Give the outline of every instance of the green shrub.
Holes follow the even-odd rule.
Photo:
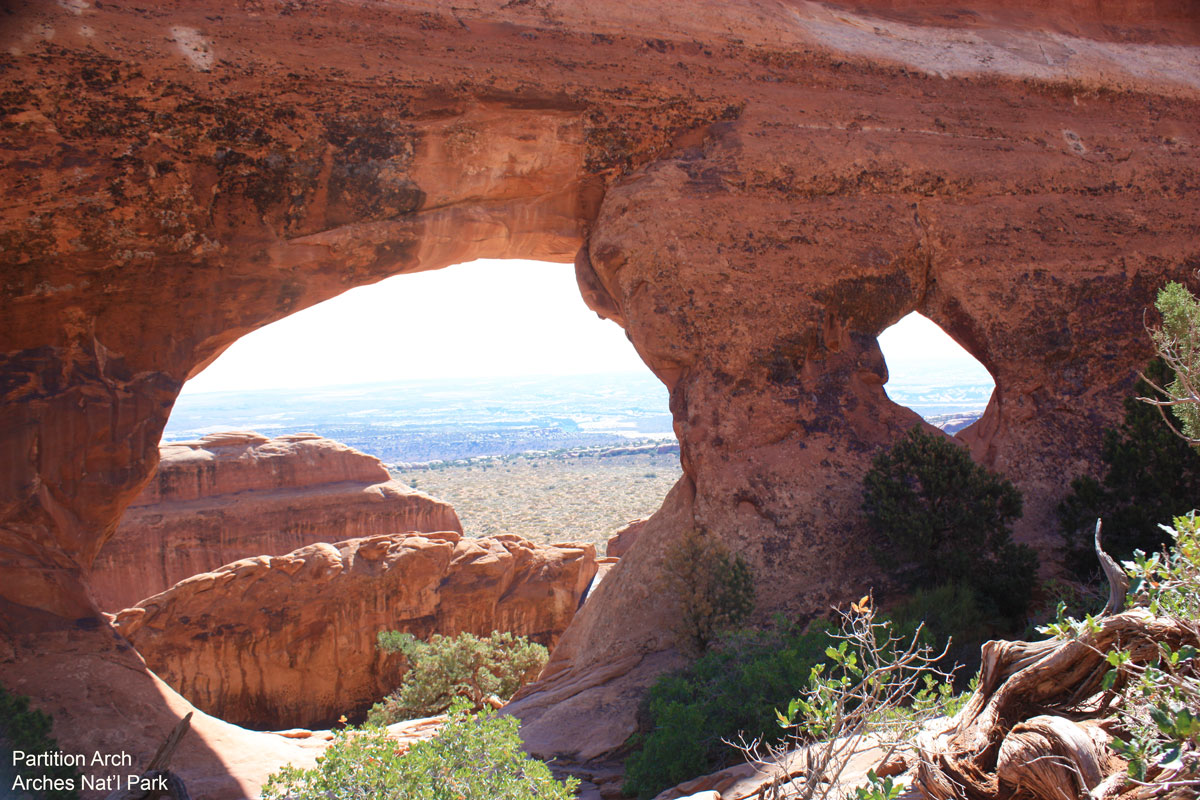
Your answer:
[[[684,533],[679,542],[669,548],[665,554],[660,581],[664,590],[678,602],[678,611],[673,628],[678,648],[689,656],[701,655],[722,632],[730,630],[746,618],[753,611],[755,600],[754,582],[750,569],[740,555],[732,555],[726,546],[706,531],[693,529]]]
[[[646,799],[677,783],[722,768],[741,759],[739,754],[726,743],[744,737],[776,741],[785,733],[777,724],[776,709],[793,697],[797,688],[805,683],[814,664],[820,660],[829,641],[823,627],[804,634],[793,628],[763,632],[743,632],[724,639],[685,669],[663,676],[651,687],[639,710],[639,731],[630,743],[636,750],[626,761],[625,793]]]
[[[996,612],[1012,626],[1022,623],[1037,573],[1037,556],[1030,547],[1012,542],[1010,524],[1022,514],[1022,495],[1009,480],[974,463],[965,449],[941,434],[927,434],[916,426],[889,450],[878,455],[864,478],[863,510],[870,527],[877,535],[876,560],[913,589],[928,588],[958,583],[968,586],[995,604]]]
[[[915,590],[909,598],[891,609],[888,615],[894,623],[898,633],[911,636],[919,625],[923,626],[921,640],[940,652],[949,643],[945,657],[941,662],[944,666],[963,665],[956,675],[963,681],[977,670],[981,664],[979,648],[982,643],[1001,634],[996,623],[998,612],[994,605],[971,586],[960,582]]]
[[[547,648],[507,632],[494,632],[488,637],[480,637],[465,632],[453,637],[436,634],[425,644],[410,634],[394,631],[378,633],[377,644],[382,651],[404,653],[410,667],[399,688],[370,709],[368,723],[381,725],[443,713],[458,698],[465,700],[473,710],[482,708],[491,696],[507,701],[525,683],[536,677],[548,660]]]
[[[1194,444],[1200,444],[1200,301],[1178,282],[1169,282],[1160,290],[1156,299],[1156,308],[1162,316],[1161,326],[1151,333],[1158,355],[1169,365],[1170,383],[1158,383],[1161,394],[1165,396],[1172,415],[1180,424],[1180,433]]]
[[[1158,409],[1133,397],[1126,399],[1124,422],[1117,428],[1104,431],[1101,454],[1104,470],[1100,480],[1083,475],[1071,483],[1071,491],[1056,509],[1063,541],[1064,564],[1079,580],[1097,579],[1099,569],[1093,550],[1093,535],[1096,518],[1104,521],[1104,549],[1117,561],[1132,559],[1134,551],[1156,552],[1170,542],[1156,520],[1170,519],[1193,509],[1200,496],[1200,454],[1168,427]],[[1154,359],[1144,371],[1146,378],[1160,386],[1169,385],[1172,375],[1164,360]],[[1140,380],[1134,391],[1138,397],[1153,394],[1152,386]]]
[[[299,769],[289,765],[270,777],[262,793],[263,800],[570,800],[579,781],[556,782],[546,765],[522,752],[517,719],[488,714],[470,715],[458,707],[435,738],[415,743],[406,755],[399,752],[396,744],[381,728],[346,729],[335,734],[335,739],[313,769]]]
[[[1048,623],[1068,615],[1082,618],[1088,615],[1098,615],[1104,607],[1107,599],[1106,593],[1097,582],[1085,583],[1069,580],[1049,579],[1044,581],[1035,593],[1035,598],[1029,613],[1029,622],[1025,631],[1021,638],[1026,641],[1033,641],[1044,626]]]
[[[46,713],[30,708],[30,699],[26,696],[12,693],[0,684],[0,751],[9,754],[17,750],[29,753],[51,753],[60,749],[52,733],[52,720]],[[47,800],[74,800],[79,797],[80,775],[74,767],[59,766],[28,768],[16,767],[9,756],[0,763],[0,784],[5,792],[13,790],[13,797],[35,796]],[[18,794],[15,789],[15,782],[18,777],[27,780],[43,777],[62,781],[61,785],[74,787],[67,790],[51,790],[28,795]]]

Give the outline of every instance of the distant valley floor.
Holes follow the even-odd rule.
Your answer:
[[[483,536],[506,532],[515,533],[537,542],[592,541],[603,555],[605,540],[631,520],[652,515],[682,473],[677,452],[666,453],[646,452],[630,455],[600,455],[594,450],[549,454],[528,454],[479,460],[429,468],[392,470],[393,477],[453,504],[468,536]]]
[[[269,436],[303,432],[314,432],[381,459],[399,480],[454,504],[468,536],[513,532],[541,542],[590,541],[600,545],[629,521],[655,512],[681,473],[666,388],[648,372],[644,373],[412,381],[337,387],[185,394],[176,405],[164,435],[164,441],[192,440],[219,430],[254,430]],[[977,419],[992,392],[991,386],[929,373],[917,381],[888,383],[887,393],[951,434]],[[640,446],[649,452],[622,452]]]

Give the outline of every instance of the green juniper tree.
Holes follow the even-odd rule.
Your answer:
[[[1171,374],[1171,383],[1154,386],[1159,396],[1144,399],[1152,405],[1169,409],[1179,425],[1177,432],[1193,444],[1200,444],[1200,301],[1179,283],[1170,282],[1159,291],[1155,306],[1162,316],[1161,326],[1151,332],[1159,356],[1166,362]]]
[[[869,525],[877,535],[874,557],[911,589],[930,588],[952,584],[971,586],[999,614],[1015,625],[1023,620],[1037,572],[1037,556],[1030,547],[1012,542],[1010,525],[1023,514],[1023,496],[1009,480],[974,463],[967,451],[944,435],[926,433],[916,426],[889,450],[878,454],[864,478],[863,510]]]
[[[410,634],[396,631],[383,631],[377,635],[377,646],[385,652],[405,654],[411,666],[399,687],[370,709],[368,722],[380,725],[442,713],[458,699],[465,700],[473,710],[483,708],[492,697],[507,701],[523,684],[535,678],[548,661],[548,650],[543,646],[508,632],[494,632],[488,637],[479,637],[467,632],[454,636],[433,635],[428,642],[422,642]]]
[[[1057,513],[1064,544],[1064,564],[1077,578],[1086,579],[1099,574],[1093,547],[1093,531],[1097,517],[1104,520],[1104,547],[1119,562],[1132,558],[1134,551],[1155,552],[1168,544],[1168,537],[1158,523],[1191,511],[1200,496],[1200,454],[1190,444],[1169,429],[1158,408],[1132,397],[1125,399],[1125,418],[1119,427],[1104,432],[1101,456],[1104,467],[1100,480],[1084,475],[1072,481],[1070,494],[1058,505]],[[1173,375],[1163,359],[1154,359],[1147,367],[1134,391],[1140,396],[1154,395],[1154,386],[1169,386]]]

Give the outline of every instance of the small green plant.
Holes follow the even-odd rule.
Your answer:
[[[752,573],[740,555],[732,555],[726,546],[706,531],[698,528],[684,532],[680,541],[666,551],[660,579],[664,590],[677,601],[679,609],[674,628],[678,647],[691,657],[701,655],[722,632],[731,630],[750,615],[755,605],[755,591]]]
[[[1131,782],[1155,784],[1156,796],[1171,796],[1171,790],[1195,791],[1200,784],[1200,650],[1188,643],[1173,649],[1168,642],[1157,642],[1158,653],[1136,659],[1129,651],[1117,648],[1104,654],[1109,670],[1103,677],[1102,689],[1116,693],[1119,699],[1115,705],[1122,732],[1109,746],[1128,763],[1127,774]],[[1150,556],[1138,551],[1132,560],[1122,563],[1130,580],[1126,605],[1143,608],[1154,616],[1173,618],[1195,629],[1195,621],[1200,618],[1200,523],[1194,513],[1175,518],[1173,526],[1162,526],[1174,547]],[[1100,621],[1088,614],[1082,620],[1061,614],[1059,620],[1041,629],[1060,638],[1075,638],[1100,630]]]
[[[876,774],[874,770],[870,770],[867,775],[868,783],[866,787],[860,786],[855,789],[855,800],[895,800],[904,791],[904,786],[894,782],[890,776],[881,778]]]
[[[548,660],[547,648],[507,632],[494,632],[486,638],[463,632],[456,636],[433,635],[428,643],[420,641],[410,634],[396,631],[383,631],[377,635],[377,646],[385,652],[405,654],[410,667],[400,686],[371,709],[367,721],[376,725],[385,725],[404,720],[435,715],[447,710],[456,699],[464,699],[473,710],[483,708],[492,697],[505,702],[525,683],[536,677]]]
[[[1167,642],[1159,642],[1157,658],[1141,665],[1133,663],[1130,653],[1119,650],[1108,653],[1106,657],[1113,669],[1105,675],[1104,689],[1119,689],[1123,701],[1119,706],[1119,717],[1127,735],[1113,740],[1112,748],[1128,762],[1128,774],[1132,781],[1157,783],[1162,790],[1200,787],[1200,653],[1195,646],[1183,645],[1174,650]],[[1163,528],[1174,543],[1173,548],[1148,557],[1141,552],[1124,564],[1130,579],[1129,602],[1145,607],[1153,614],[1195,623],[1200,617],[1200,523],[1194,513],[1174,519],[1174,526]]]
[[[806,633],[777,619],[774,629],[760,632],[743,631],[726,635],[686,668],[660,677],[647,693],[638,711],[639,731],[629,743],[635,749],[626,762],[625,793],[647,799],[680,782],[731,765],[742,756],[727,744],[743,736],[771,742],[781,739],[786,733],[777,726],[775,709],[789,700],[821,657],[829,638],[824,627],[818,626]]]
[[[943,435],[926,433],[916,426],[889,450],[878,454],[865,476],[862,508],[869,526],[877,535],[876,559],[911,588],[930,588],[960,582],[977,589],[1012,626],[1023,622],[1037,574],[1037,556],[1030,547],[1012,542],[1010,524],[1021,516],[1023,503],[1021,494],[1009,480],[974,463],[966,450]]]
[[[288,766],[269,778],[262,795],[263,800],[568,800],[574,796],[578,780],[556,781],[545,764],[523,753],[516,718],[496,716],[486,712],[474,715],[457,706],[435,738],[415,743],[405,754],[381,727],[348,728],[336,733],[334,741],[311,770]]]
[[[31,708],[29,697],[12,693],[0,684],[0,751],[11,753],[18,751],[29,753],[51,753],[59,750],[57,742],[51,734],[53,721],[46,713]],[[10,759],[0,764],[0,779],[5,791],[12,789],[16,794],[15,783],[18,778],[24,781],[46,777],[62,786],[69,786],[73,788],[38,792],[35,796],[49,800],[74,800],[79,797],[80,777],[77,769],[67,766],[55,766],[26,769],[13,764]]]

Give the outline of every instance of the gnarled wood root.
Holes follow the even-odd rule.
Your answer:
[[[1106,775],[1123,766],[1110,752],[1108,745],[1111,737],[1097,723],[1080,724],[1059,716],[1039,715],[1016,725],[1002,741],[997,758],[996,774],[1002,790],[1011,793],[1021,791],[1039,798],[1058,800],[1073,800],[1089,793],[1100,784]]]
[[[1101,618],[1096,627],[1074,640],[1049,640],[1035,643],[994,641],[984,644],[981,685],[945,732],[918,738],[917,784],[934,800],[992,800],[1016,794],[1047,800],[1074,800],[1094,792],[1121,763],[1107,754],[1107,735],[1099,726],[1076,723],[1106,715],[1112,697],[1101,691],[1104,674],[1111,668],[1104,656],[1116,648],[1128,651],[1134,664],[1146,664],[1157,656],[1159,644],[1200,646],[1195,629],[1179,621],[1153,615],[1141,608]]]

